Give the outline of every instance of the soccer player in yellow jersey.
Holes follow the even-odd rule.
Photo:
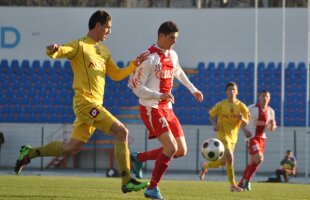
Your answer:
[[[208,171],[209,168],[218,168],[222,166],[226,165],[226,173],[230,183],[232,192],[240,192],[243,190],[238,187],[235,181],[234,168],[234,150],[237,140],[240,127],[249,123],[250,115],[247,106],[239,100],[237,98],[238,92],[238,88],[237,84],[233,82],[229,82],[225,87],[227,98],[219,102],[214,106],[213,106],[209,112],[210,118],[213,128],[217,133],[217,138],[223,143],[225,147],[225,151],[224,155],[220,160],[212,162],[204,162],[200,175],[200,179],[203,180],[205,175]]]
[[[140,190],[145,188],[150,184],[147,182],[140,182],[130,177],[130,154],[128,146],[128,129],[108,111],[102,106],[105,83],[105,76],[107,75],[115,81],[119,81],[127,77],[142,62],[147,58],[147,54],[142,54],[130,63],[128,67],[124,68],[119,68],[112,59],[109,49],[100,42],[105,40],[111,32],[112,22],[111,16],[106,11],[98,10],[89,19],[89,33],[84,37],[64,45],[54,44],[47,46],[47,55],[53,58],[66,58],[70,60],[74,76],[73,83],[73,87],[75,94],[73,100],[73,107],[76,118],[74,122],[70,140],[68,142],[58,141],[54,141],[44,146],[34,148],[28,145],[21,146],[20,155],[16,163],[15,170],[16,174],[19,174],[24,166],[31,162],[29,161],[35,157],[52,156],[59,156],[72,154],[78,152],[83,145],[89,140],[96,128],[100,129],[107,134],[112,134],[115,136],[114,151],[115,157],[121,172],[122,184],[121,188],[123,193]]]

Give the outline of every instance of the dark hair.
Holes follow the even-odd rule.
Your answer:
[[[163,23],[162,23],[159,28],[158,31],[158,37],[160,33],[165,34],[163,35],[167,35],[171,33],[178,32],[179,32],[177,25],[173,22],[171,21],[167,21]]]
[[[271,93],[267,90],[262,90],[262,92],[261,90],[259,94],[266,93]]]
[[[110,14],[103,10],[98,10],[94,13],[93,13],[89,20],[88,26],[90,31],[92,29],[96,26],[97,23],[100,23],[102,25],[106,24],[106,22],[111,20],[112,18]]]
[[[237,83],[233,82],[228,82],[230,83],[227,83],[225,87],[225,91],[231,86],[235,86],[238,90],[238,86]]]

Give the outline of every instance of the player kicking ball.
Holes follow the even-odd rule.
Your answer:
[[[105,86],[105,77],[109,76],[112,80],[119,81],[129,76],[129,74],[135,70],[137,66],[147,58],[147,54],[142,54],[134,60],[125,68],[119,68],[112,58],[110,50],[100,42],[105,40],[111,32],[112,24],[112,16],[103,10],[98,10],[90,17],[88,25],[89,30],[86,36],[63,45],[55,44],[48,45],[46,49],[47,55],[53,58],[64,58],[69,59],[72,67],[74,77],[73,82],[73,89],[75,93],[73,100],[73,107],[76,118],[73,124],[72,132],[69,141],[53,141],[44,146],[34,148],[28,145],[21,146],[19,157],[16,162],[15,169],[16,174],[19,174],[25,165],[29,164],[31,160],[37,157],[55,156],[56,157],[77,153],[81,148],[90,139],[96,128],[107,134],[113,135],[115,139],[114,144],[114,154],[120,170],[122,184],[121,189],[123,193],[137,191],[145,188],[150,184],[147,182],[140,182],[131,177],[130,172],[130,154],[128,146],[128,130],[123,123],[122,123],[107,110],[102,106]]]
[[[207,162],[203,164],[200,174],[200,179],[203,180],[209,168],[219,168],[226,165],[226,172],[228,179],[230,183],[230,190],[233,192],[241,192],[244,190],[238,186],[235,181],[234,166],[234,151],[236,143],[238,138],[238,134],[239,130],[242,125],[248,124],[250,116],[248,109],[244,103],[237,99],[238,91],[238,85],[234,82],[230,82],[226,84],[225,91],[227,98],[219,102],[211,108],[209,112],[210,120],[214,130],[217,134],[217,138],[222,142],[225,148],[224,156],[219,160],[211,162]]]

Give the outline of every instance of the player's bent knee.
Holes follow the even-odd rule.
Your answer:
[[[186,154],[187,153],[183,152],[181,153],[176,153],[174,156],[174,158],[184,157]]]
[[[171,156],[172,157],[173,156],[174,158],[177,151],[177,147],[173,145],[170,146],[164,147],[163,152],[165,154],[170,157]]]
[[[184,149],[180,150],[180,149],[175,153],[174,158],[178,158],[181,157],[186,156],[187,152],[187,149]]]

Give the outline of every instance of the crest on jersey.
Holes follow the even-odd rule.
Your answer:
[[[97,108],[92,108],[90,112],[89,113],[91,116],[95,118],[100,112],[99,111]]]

